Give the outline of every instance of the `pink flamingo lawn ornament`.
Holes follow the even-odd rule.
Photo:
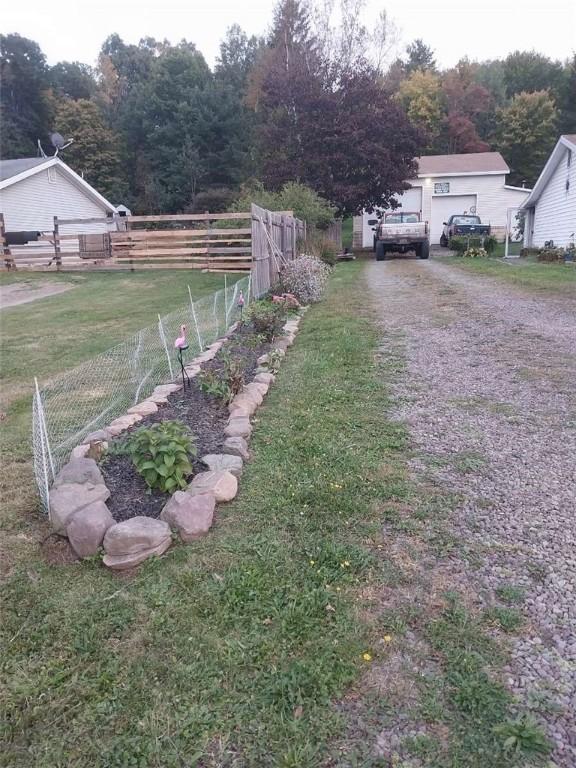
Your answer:
[[[178,359],[181,369],[183,388],[186,389],[186,383],[190,381],[183,362],[183,351],[189,348],[186,337],[186,326],[181,324],[180,329],[181,335],[174,341],[174,346],[178,351]]]
[[[240,290],[239,297],[237,303],[238,308],[239,306],[240,312],[240,319],[242,320],[243,309],[245,304],[245,300],[244,297],[243,292],[244,291]]]
[[[174,343],[174,347],[179,350],[188,348],[186,337],[186,326],[181,324],[180,328],[181,336],[176,339]]]

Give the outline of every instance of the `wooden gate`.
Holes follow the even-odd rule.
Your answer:
[[[306,223],[294,217],[292,212],[272,212],[253,204],[251,208],[252,229],[252,275],[251,288],[253,296],[258,297],[263,295],[278,282],[279,272],[283,264],[296,258],[298,243],[306,238]]]

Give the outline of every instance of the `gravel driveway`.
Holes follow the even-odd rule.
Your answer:
[[[533,709],[547,726],[548,734],[555,744],[554,763],[563,768],[576,768],[576,298],[528,293],[493,280],[472,275],[436,261],[397,260],[367,265],[366,275],[387,339],[398,339],[407,356],[407,370],[398,383],[396,395],[402,405],[398,416],[409,425],[414,451],[413,470],[415,481],[430,480],[459,499],[450,522],[460,540],[472,542],[481,556],[473,568],[464,558],[457,566],[473,591],[489,603],[501,586],[523,587],[525,625],[512,642],[512,659],[505,682],[519,698],[523,708]]]

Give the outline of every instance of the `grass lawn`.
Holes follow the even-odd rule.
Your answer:
[[[388,385],[403,363],[398,356],[377,357],[379,338],[367,314],[361,262],[337,266],[326,301],[310,309],[272,389],[255,420],[251,462],[246,465],[238,499],[218,510],[218,520],[208,537],[189,546],[179,546],[124,578],[104,570],[96,560],[81,565],[51,566],[42,561],[37,545],[30,546],[27,560],[16,564],[2,588],[4,651],[1,658],[4,715],[0,764],[12,767],[113,768],[255,767],[301,768],[387,765],[374,757],[374,741],[383,720],[394,716],[396,702],[384,693],[370,699],[365,676],[398,649],[414,615],[386,616],[371,605],[374,597],[410,582],[392,556],[393,542],[381,529],[385,516],[416,501],[406,473],[407,437],[404,427],[391,418]],[[432,741],[415,740],[413,754],[433,756],[430,766],[485,768],[488,754],[493,768],[527,764],[522,755],[504,754],[493,727],[508,717],[508,696],[485,670],[496,667],[499,653],[478,619],[466,613],[453,594],[430,615],[418,618],[444,675],[431,682],[425,717],[447,735],[447,752],[436,753]],[[19,519],[10,533],[17,537],[28,524]]]
[[[30,514],[37,504],[31,472],[31,398],[34,376],[38,377],[41,387],[52,377],[105,350],[139,329],[157,323],[157,313],[165,314],[188,302],[187,283],[191,286],[195,298],[223,287],[223,276],[215,274],[185,273],[181,270],[159,272],[59,274],[21,272],[0,274],[1,284],[65,282],[74,286],[67,292],[25,304],[0,310],[0,351],[2,382],[0,394],[0,411],[4,414],[0,426],[2,465],[0,472],[0,495],[10,501],[0,519],[0,527],[16,525],[20,516]],[[24,536],[19,542],[23,547],[27,541]]]
[[[505,262],[494,258],[484,259],[470,259],[458,257],[449,257],[451,263],[469,272],[494,277],[521,288],[550,292],[563,293],[567,295],[575,295],[576,287],[576,266],[568,264],[553,264],[541,263],[524,258]]]
[[[342,244],[344,248],[347,247],[350,249],[352,248],[353,232],[353,217],[350,216],[343,219],[342,226]]]

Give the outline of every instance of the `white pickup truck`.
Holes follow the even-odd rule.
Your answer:
[[[413,250],[420,259],[429,259],[430,237],[428,223],[421,221],[420,213],[412,212],[402,212],[398,211],[384,214],[381,219],[370,219],[368,223],[373,227],[375,234],[375,243],[376,261],[383,261],[388,253],[403,253]]]

